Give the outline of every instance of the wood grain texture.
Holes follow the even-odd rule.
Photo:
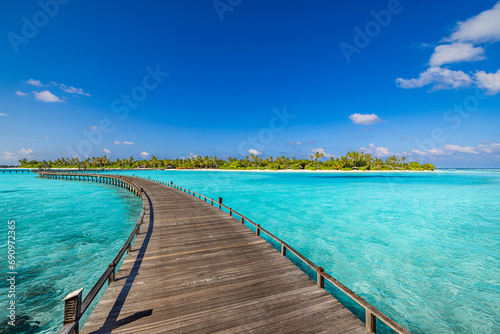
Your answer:
[[[130,253],[126,256],[120,269],[82,329],[81,333],[306,333],[366,333],[364,324],[290,261],[239,221],[205,202],[179,190],[143,179],[134,179],[134,183],[143,188],[147,198],[144,222]]]

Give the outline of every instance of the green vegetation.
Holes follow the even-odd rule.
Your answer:
[[[284,170],[288,169],[299,170],[411,170],[434,170],[434,165],[426,163],[422,165],[415,161],[407,163],[405,157],[399,159],[395,156],[389,157],[385,161],[380,158],[375,158],[368,153],[354,151],[337,158],[332,157],[324,161],[324,154],[317,152],[308,159],[289,158],[284,156],[275,158],[271,156],[265,159],[253,154],[242,159],[233,158],[221,159],[214,156],[200,156],[181,159],[159,159],[154,156],[148,160],[134,160],[133,156],[128,159],[117,159],[113,162],[105,156],[88,158],[82,161],[77,158],[61,158],[53,161],[19,160],[22,168],[36,168],[43,164],[47,164],[52,168],[85,168],[105,168],[119,168],[123,169],[138,168],[151,168],[168,169],[172,168],[187,169],[199,168],[245,170],[255,169]]]

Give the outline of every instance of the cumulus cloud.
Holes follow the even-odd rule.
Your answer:
[[[18,152],[4,151],[4,158],[10,160],[8,159],[16,160],[20,158],[21,157],[25,157],[29,156],[35,152],[31,149],[21,148]]]
[[[436,67],[432,67],[421,73],[418,78],[410,79],[397,78],[396,82],[399,87],[407,89],[418,88],[428,85],[433,85],[433,90],[450,89],[455,89],[468,87],[472,84],[473,80],[469,75],[461,71],[454,71],[444,68]]]
[[[366,114],[357,113],[349,115],[349,119],[355,124],[368,125],[376,123],[382,121],[377,115],[373,113],[371,114]]]
[[[19,90],[18,90],[14,93],[19,96],[24,96],[28,95],[28,93],[22,92]]]
[[[490,143],[488,144],[479,144],[478,149],[485,153],[490,154],[500,154],[500,143]]]
[[[133,142],[127,141],[123,141],[121,142],[117,140],[116,139],[113,143],[113,144],[120,145],[135,145],[135,143]]]
[[[30,79],[25,82],[27,83],[34,86],[38,87],[42,87],[43,85],[40,80]]]
[[[35,95],[36,100],[44,102],[63,102],[60,98],[50,92],[51,91],[46,90],[45,91],[39,92],[33,92]]]
[[[477,61],[485,59],[484,52],[485,52],[484,48],[480,47],[475,47],[474,45],[467,43],[455,42],[455,43],[444,45],[440,45],[436,47],[434,52],[431,57],[429,64],[434,67],[443,65],[444,64],[454,63],[466,61],[470,62]]]
[[[151,154],[147,153],[149,152],[144,151],[140,152],[141,157],[145,159],[146,158]]]
[[[8,114],[4,113],[0,113],[0,116],[8,116]]]
[[[360,150],[370,154],[374,156],[381,157],[387,157],[395,155],[394,153],[390,152],[388,148],[382,146],[378,147],[377,147],[372,143],[370,143],[368,148],[364,147],[360,147]]]
[[[497,94],[500,90],[500,69],[495,73],[487,73],[483,71],[478,71],[475,75],[475,79],[478,86],[486,91],[488,94],[493,95]]]
[[[327,158],[333,157],[335,156],[331,154],[326,152],[324,148],[318,148],[314,149],[311,149],[310,152],[311,154],[315,154],[316,152],[320,154],[322,154]]]
[[[500,1],[495,4],[495,6],[491,9],[484,11],[479,14],[464,21],[458,22],[451,36],[444,41],[455,41],[479,43],[488,42],[492,42],[500,40]]]
[[[289,142],[286,144],[291,145],[300,145],[304,144],[300,141],[296,141],[298,142]]]
[[[463,147],[458,145],[445,145],[443,148],[448,151],[450,152],[465,153],[474,154],[478,154],[476,148],[468,146],[467,147]]]
[[[108,154],[112,154],[111,150],[110,150],[106,148],[104,148],[104,152]]]
[[[253,154],[257,156],[262,155],[262,153],[255,149],[250,149],[249,148],[248,153]]]
[[[419,88],[428,85],[433,85],[432,90],[451,89],[467,88],[473,85],[485,90],[487,94],[494,95],[500,92],[500,77],[499,72],[495,73],[487,73],[480,71],[470,75],[460,71],[452,71],[448,69],[439,67],[446,64],[457,63],[467,61],[477,61],[485,59],[485,49],[482,47],[487,43],[492,43],[500,40],[500,1],[497,1],[493,8],[482,12],[477,15],[457,23],[451,36],[442,39],[441,42],[447,43],[436,47],[429,61],[430,68],[420,74],[419,78],[411,79],[396,78],[396,82],[399,87],[408,89],[411,88]],[[483,44],[483,46],[478,46],[478,44]]]
[[[35,152],[31,149],[28,149],[22,148],[19,152],[20,155],[26,155],[34,153]]]

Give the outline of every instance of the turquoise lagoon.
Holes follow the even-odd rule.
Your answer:
[[[179,171],[161,171],[119,172],[178,184],[213,198],[223,197],[224,203],[258,223],[291,245],[372,304],[414,333],[499,333],[500,322],[500,170],[375,173],[330,173]],[[6,253],[7,219],[16,219],[18,240],[19,308],[17,329],[21,333],[56,333],[62,321],[62,298],[70,291],[85,286],[87,292],[101,274],[128,236],[139,214],[141,205],[138,199],[122,189],[101,184],[41,179],[32,175],[0,175],[0,213],[4,221],[2,246]],[[0,296],[2,309],[7,300],[5,293]]]

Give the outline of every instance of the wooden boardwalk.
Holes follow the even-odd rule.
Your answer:
[[[147,180],[134,178],[133,182],[144,189],[146,200],[146,214],[139,234],[133,244],[132,250],[125,258],[123,264],[84,326],[80,333],[310,333],[366,333],[364,324],[278,251],[234,218],[205,202],[182,191]]]

